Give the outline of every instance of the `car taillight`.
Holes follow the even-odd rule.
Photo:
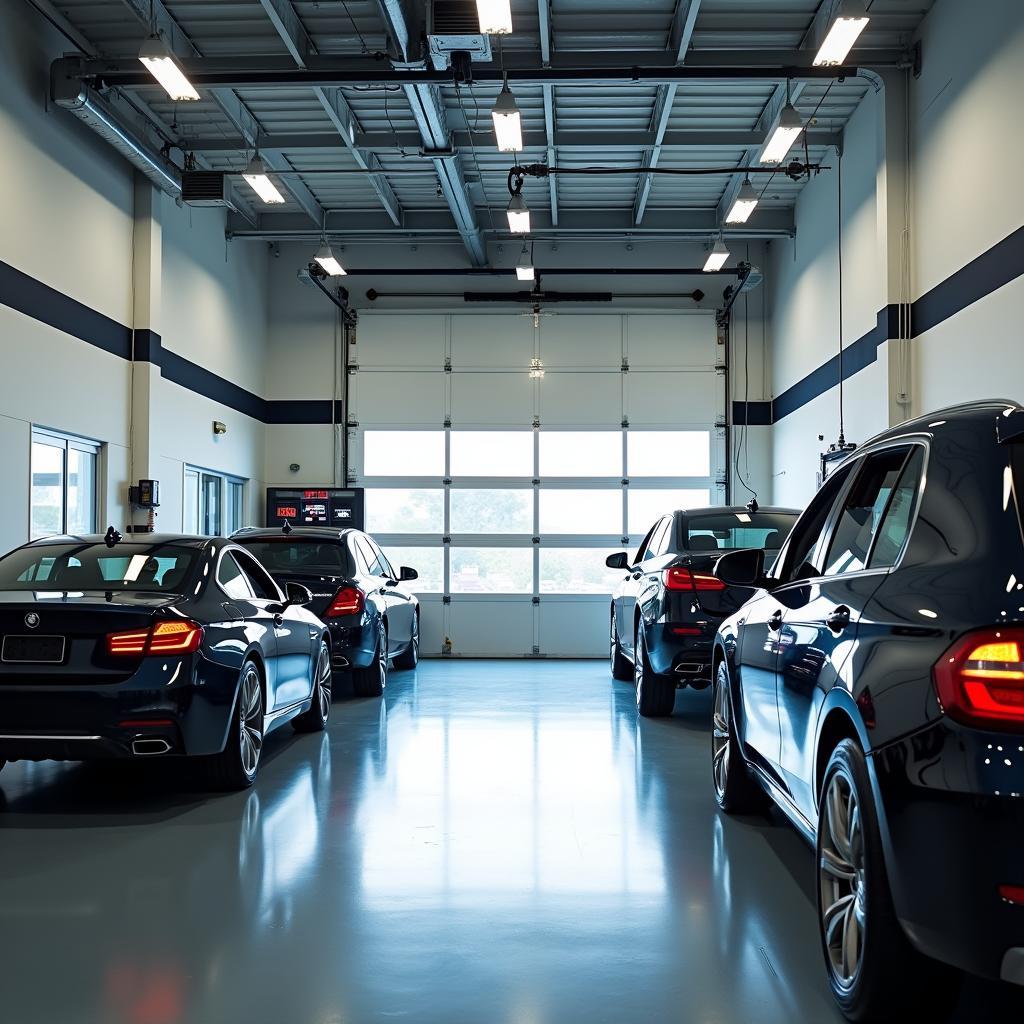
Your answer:
[[[108,634],[106,640],[108,653],[117,656],[152,656],[186,654],[195,652],[201,644],[204,629],[198,624],[189,620],[165,620],[156,623],[148,629]]]
[[[357,587],[344,587],[338,591],[325,613],[325,617],[330,618],[352,615],[361,613],[365,606],[365,594]]]
[[[694,572],[687,568],[681,567],[672,567],[665,570],[663,576],[666,589],[673,590],[722,591],[726,589],[726,585],[722,580],[711,574]]]
[[[1024,628],[979,631],[960,638],[943,656],[933,669],[933,678],[938,698],[945,713],[954,719],[968,725],[1003,727],[1014,724],[1024,729]]]

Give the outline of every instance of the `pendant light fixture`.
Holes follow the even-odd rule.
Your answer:
[[[500,35],[511,34],[513,30],[511,11],[511,0],[476,0],[480,31],[484,34],[493,35]]]
[[[734,202],[726,217],[726,222],[731,224],[746,223],[759,202],[759,197],[748,176],[743,182]]]
[[[345,276],[347,273],[333,253],[329,243],[328,245],[325,238],[314,257],[315,262],[331,277]]]
[[[507,209],[507,213],[510,231],[514,234],[528,234],[531,229],[531,218],[529,208],[523,196],[521,193],[513,195]]]
[[[268,175],[266,166],[257,151],[250,161],[243,174],[245,180],[264,203],[271,205],[277,205],[285,203],[285,199]]]
[[[523,148],[522,119],[520,111],[510,90],[506,79],[492,110],[492,116],[498,151],[503,152],[521,152]]]
[[[843,63],[870,20],[863,0],[840,0],[831,25],[813,61],[814,66],[835,66]]]
[[[139,53],[139,59],[173,101],[196,101],[200,99],[199,94],[178,65],[161,37],[155,31],[142,44]]]
[[[788,101],[782,109],[779,119],[767,140],[760,156],[760,163],[771,165],[782,164],[803,129],[803,124],[798,112],[792,103]]]
[[[525,242],[516,269],[517,279],[524,282],[535,281],[535,269],[533,263],[533,258]]]
[[[721,232],[717,241],[708,254],[703,270],[705,273],[714,273],[720,271],[730,257],[730,253],[725,244]]]

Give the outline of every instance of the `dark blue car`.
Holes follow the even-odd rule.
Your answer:
[[[0,559],[0,767],[7,760],[181,757],[202,757],[216,788],[245,788],[255,779],[265,734],[290,721],[298,731],[320,731],[327,722],[331,704],[330,640],[324,624],[303,607],[311,598],[305,587],[289,586],[285,594],[249,551],[220,539],[154,535],[122,541],[112,530],[107,537],[55,537],[26,544]]]

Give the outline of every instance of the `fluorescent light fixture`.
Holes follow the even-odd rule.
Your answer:
[[[318,250],[314,257],[315,261],[328,275],[333,277],[346,275],[346,272],[334,255],[330,246],[325,242]]]
[[[803,129],[803,125],[799,114],[792,103],[787,103],[783,108],[778,122],[769,137],[760,156],[760,164],[781,164],[784,160]]]
[[[513,195],[507,209],[507,213],[510,231],[514,234],[528,234],[531,229],[530,211],[522,194]]]
[[[759,197],[748,176],[744,181],[726,217],[726,223],[746,223],[759,201]]]
[[[846,59],[852,48],[870,20],[862,0],[841,0],[832,23],[813,61],[814,66],[830,66],[841,65]]]
[[[708,255],[702,271],[709,273],[713,273],[721,270],[724,265],[728,260],[730,253],[721,236],[720,237]]]
[[[176,63],[162,39],[156,34],[144,40],[139,53],[139,60],[174,101],[195,101],[200,99],[199,94]]]
[[[258,155],[254,155],[243,174],[245,180],[257,194],[264,203],[275,205],[284,203],[285,199],[269,177],[265,166],[262,160]]]
[[[539,358],[536,357],[531,360],[529,371],[529,379],[536,380],[542,380],[545,376],[545,372],[543,364]]]
[[[519,281],[531,281],[535,280],[535,269],[530,254],[525,244],[516,268],[517,277]]]
[[[476,0],[481,33],[498,35],[511,34],[513,30],[511,11],[511,0]]]
[[[492,110],[492,116],[498,151],[503,152],[521,152],[523,148],[522,119],[514,98],[506,83],[500,93]]]

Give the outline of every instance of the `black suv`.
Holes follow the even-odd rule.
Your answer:
[[[831,989],[850,1020],[935,1019],[948,1011],[959,969],[1024,986],[1024,546],[1021,515],[1024,483],[1024,408],[1007,401],[963,405],[907,422],[871,440],[835,469],[801,517],[768,576],[756,551],[723,556],[715,571],[727,582],[759,586],[755,596],[721,625],[715,642],[712,759],[715,795],[726,812],[750,812],[769,796],[816,847],[819,928]]]
[[[415,669],[419,655],[420,613],[418,598],[402,584],[418,579],[416,570],[403,566],[396,572],[376,542],[362,531],[288,526],[283,529],[246,528],[235,533],[231,540],[251,551],[282,587],[296,582],[310,589],[313,599],[306,607],[325,622],[330,629],[332,666],[335,671],[351,670],[353,689],[357,696],[380,696],[385,686],[389,660],[399,669]]]

